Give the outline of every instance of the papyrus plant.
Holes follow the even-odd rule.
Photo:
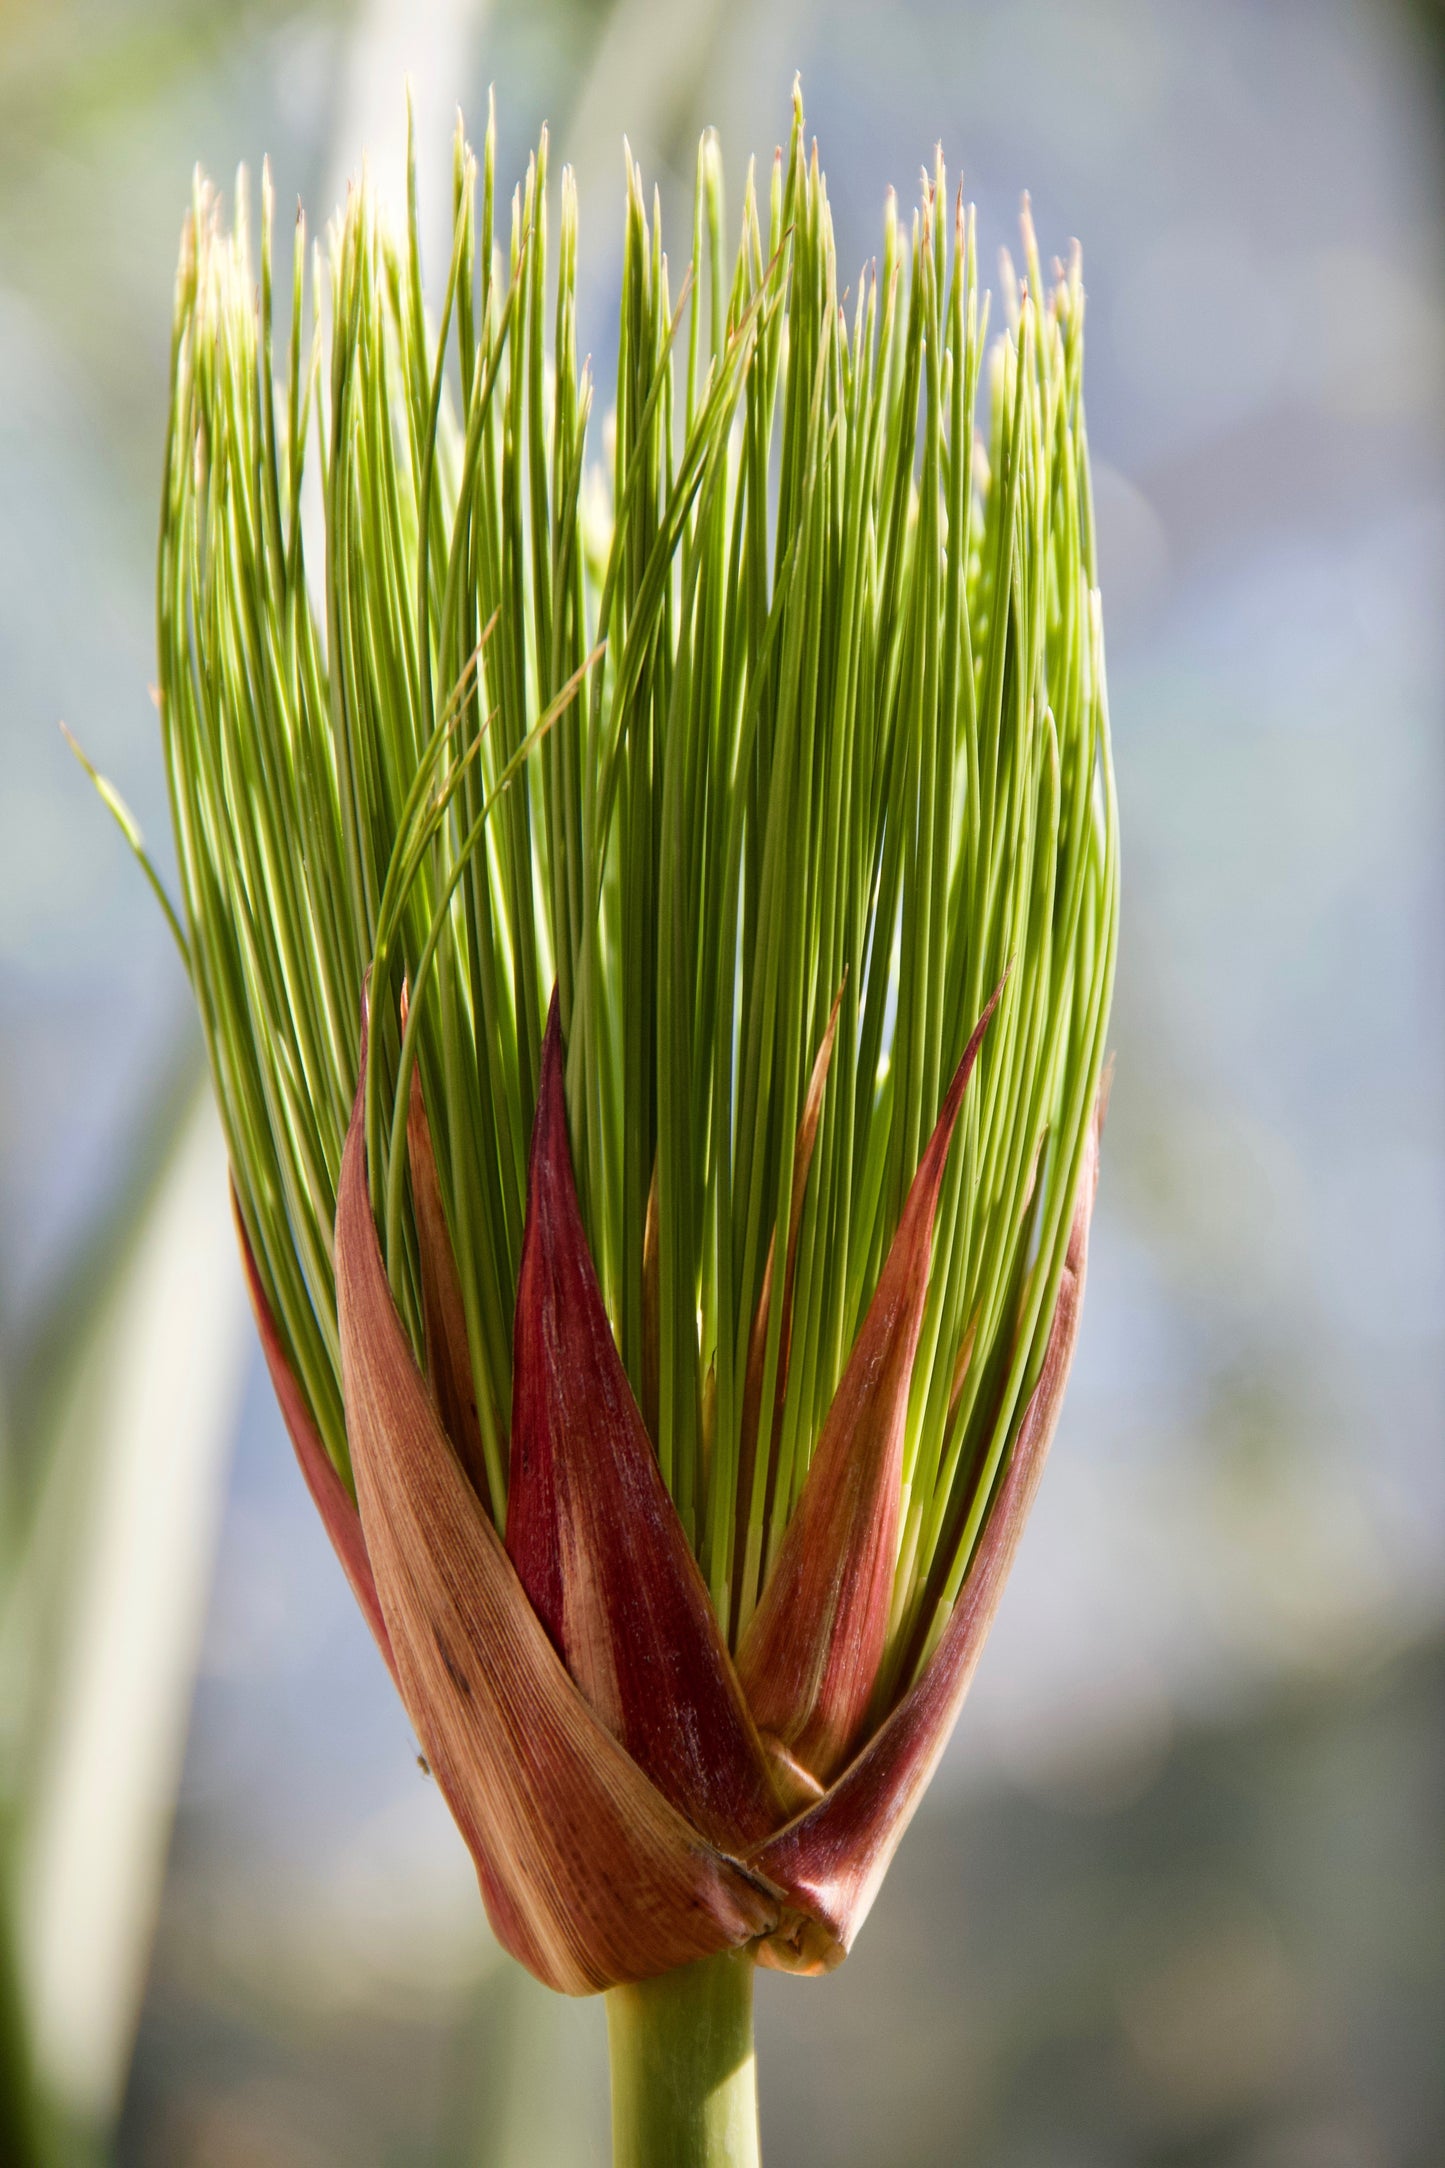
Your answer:
[[[1117,856],[1081,385],[1083,297],[1077,258],[1045,284],[1030,228],[990,346],[971,217],[934,170],[909,227],[887,206],[878,261],[840,285],[825,185],[796,106],[791,141],[728,244],[717,150],[701,145],[688,272],[676,279],[630,160],[612,417],[591,431],[592,375],[577,363],[575,194],[550,196],[546,137],[506,213],[458,137],[453,251],[436,317],[425,307],[416,228],[389,233],[363,180],[312,266],[299,225],[282,309],[267,188],[258,245],[198,187],[179,266],[158,585],[160,710],[183,895],[181,936],[229,1140],[237,1217],[266,1355],[306,1479],[465,1839],[501,1942],[553,1988],[610,1991],[618,2157],[673,2163],[752,2159],[751,1966],[825,1972],[846,1954],[953,1725],[1039,1475],[1079,1324],[1115,940]]]

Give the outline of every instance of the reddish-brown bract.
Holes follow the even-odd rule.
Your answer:
[[[534,1607],[590,1705],[669,1799],[712,1839],[733,1848],[757,1842],[780,1819],[781,1809],[716,1616],[646,1432],[613,1338],[582,1223],[567,1137],[560,1027],[555,995],[544,1043],[516,1312],[507,1548]]]
[[[406,1705],[425,1755],[475,1858],[487,1907],[500,1940],[548,1985],[577,1993],[667,1970],[767,1932],[777,1919],[777,1900],[760,1879],[715,1849],[672,1807],[594,1713],[568,1677],[452,1447],[400,1323],[382,1263],[364,1170],[364,1131],[360,1094],[343,1156],[337,1215],[337,1280],[344,1394],[361,1521]]]
[[[408,1114],[408,1163],[418,1244],[427,1367],[445,1429],[481,1502],[488,1503],[488,1487],[469,1348],[463,1291],[446,1220],[419,1072],[413,1069]]]
[[[867,1745],[817,1804],[752,1855],[753,1862],[787,1891],[798,1912],[760,1948],[760,1960],[781,1970],[824,1972],[841,1962],[866,1917],[899,1842],[937,1766],[961,1709],[1033,1502],[1055,1428],[1078,1333],[1086,1271],[1088,1234],[1097,1181],[1102,1102],[1089,1132],[1058,1299],[1041,1369],[969,1570],[933,1655],[918,1681],[889,1714]]]
[[[498,1939],[549,1986],[580,1993],[662,1972],[724,1948],[752,1943],[762,1963],[805,1973],[830,1969],[847,1953],[955,1723],[1040,1476],[1077,1334],[1097,1165],[1099,1111],[1089,1138],[1046,1355],[958,1600],[921,1677],[866,1738],[895,1562],[899,1441],[927,1279],[934,1213],[953,1126],[996,994],[965,1052],[916,1175],[862,1331],[830,1409],[803,1496],[735,1668],[631,1393],[601,1297],[578,1204],[567,1134],[560,1033],[554,1002],[544,1046],[515,1324],[510,1487],[505,1546],[486,1509],[460,1287],[419,1093],[410,1103],[409,1156],[420,1249],[430,1384],[418,1369],[387,1282],[368,1192],[360,1091],[343,1158],[335,1236],[346,1421],[360,1512],[332,1466],[281,1347],[242,1231],[242,1247],[267,1360],[309,1489],[396,1680],[424,1751],[471,1850]],[[826,1042],[808,1099],[821,1098]]]
[[[739,1651],[739,1672],[756,1718],[819,1783],[829,1781],[857,1742],[882,1658],[896,1565],[905,1417],[928,1284],[935,1214],[953,1131],[979,1047],[1001,994],[997,988],[969,1040],[911,1187],[875,1293],[828,1412],[798,1505]]]
[[[261,1282],[233,1188],[232,1205],[247,1285],[268,1370],[306,1486],[352,1590],[395,1681],[396,1668],[367,1550],[358,1509],[322,1444],[304,1394],[286,1358]]]

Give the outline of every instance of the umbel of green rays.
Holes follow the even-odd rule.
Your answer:
[[[840,282],[826,188],[795,92],[790,146],[730,220],[714,140],[700,144],[687,269],[674,278],[639,170],[628,157],[613,412],[593,430],[590,370],[578,362],[576,190],[550,190],[546,134],[509,204],[497,203],[493,123],[479,168],[457,132],[450,261],[423,285],[412,156],[404,230],[390,230],[364,177],[317,251],[298,217],[286,266],[264,177],[257,238],[243,175],[230,226],[198,179],[178,270],[157,590],[160,715],[182,892],[173,910],[124,805],[100,783],[171,919],[203,1021],[262,1340],[306,1481],[467,1843],[500,1941],[551,1986],[609,1993],[616,2157],[639,2168],[757,2161],[750,2013],[754,1964],[817,1973],[845,1957],[958,1711],[1052,1435],[1082,1299],[1118,908],[1117,841],[1082,395],[1083,291],[1077,252],[1045,282],[1029,216],[991,340],[972,217],[936,162],[908,224],[888,201],[877,259]]]
[[[513,1319],[543,1024],[555,980],[567,1053],[568,1121],[587,1229],[618,1346],[724,1629],[735,1646],[778,1546],[948,1080],[991,990],[1007,974],[947,1167],[907,1424],[901,1547],[883,1695],[924,1661],[964,1576],[995,1477],[1043,1358],[1100,1071],[1115,949],[1119,872],[1081,380],[1084,307],[1078,253],[1046,283],[1027,214],[996,337],[979,286],[974,220],[936,165],[909,222],[888,199],[877,261],[840,274],[826,186],[795,101],[790,147],[730,217],[714,139],[700,144],[688,265],[678,277],[636,165],[628,158],[614,413],[599,429],[576,338],[577,200],[569,173],[552,189],[546,134],[509,204],[497,201],[493,124],[478,167],[457,135],[452,253],[437,315],[425,305],[412,173],[407,229],[389,232],[364,179],[314,255],[299,219],[283,265],[266,181],[254,240],[243,178],[230,232],[199,183],[178,274],[158,591],[161,720],[179,855],[185,950],[229,1142],[238,1208],[286,1353],[347,1482],[333,1259],[337,1175],[358,1073],[359,1000],[368,970],[375,1047],[366,1112],[372,1197],[395,1298],[420,1351],[421,1308],[404,1136],[412,1070],[420,1073],[463,1293],[493,1516],[505,1525]],[[749,1347],[772,1250],[787,1255],[804,1096],[836,1004],[836,1033],[796,1236],[791,1345],[780,1415],[742,1452]],[[769,1305],[761,1407],[773,1409],[785,1304]]]

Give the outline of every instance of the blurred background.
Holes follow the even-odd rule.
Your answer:
[[[0,2157],[165,2168],[601,2168],[606,2130],[602,2012],[537,1990],[490,1945],[465,1859],[303,1492],[246,1321],[184,985],[158,913],[55,728],[70,724],[168,859],[163,778],[151,707],[153,555],[175,245],[195,160],[220,180],[269,153],[280,199],[326,215],[367,144],[382,183],[400,184],[403,72],[414,77],[432,271],[449,218],[450,127],[459,102],[479,139],[494,81],[508,186],[545,118],[581,183],[588,344],[603,353],[620,236],[622,131],[669,204],[677,260],[698,129],[719,126],[736,207],[745,161],[785,133],[795,68],[828,173],[844,263],[873,253],[886,186],[907,200],[936,140],[966,179],[990,262],[1029,188],[1046,255],[1082,237],[1090,302],[1087,377],[1127,875],[1116,1076],[1082,1350],[1043,1497],[951,1753],[850,1963],[826,1984],[763,1979],[759,2017],[765,2149],[795,2168],[1438,2168],[1445,2159],[1445,1277],[1445,15],[1424,0],[361,0],[0,0]],[[63,2105],[63,2134],[29,2116],[37,2094]]]

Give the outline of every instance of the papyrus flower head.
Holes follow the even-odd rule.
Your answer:
[[[845,1954],[953,1724],[1036,1483],[1068,1367],[1082,1294],[1116,918],[1117,858],[1081,387],[1083,299],[1077,256],[1046,285],[1029,225],[994,343],[978,295],[973,218],[935,167],[909,227],[888,206],[879,259],[840,285],[826,188],[796,107],[791,141],[726,254],[721,165],[703,140],[687,274],[677,282],[630,161],[617,345],[604,373],[616,418],[589,436],[592,374],[576,362],[577,209],[568,175],[549,204],[546,138],[499,219],[490,127],[481,175],[458,137],[452,262],[429,317],[415,230],[390,236],[363,181],[310,268],[299,221],[287,308],[275,307],[269,190],[254,268],[240,188],[233,232],[198,188],[179,271],[159,583],[160,704],[184,901],[184,944],[230,1147],[237,1215],[267,1357],[307,1481],[465,1838],[501,1941],[554,1987],[596,1989],[744,1943],[789,1969],[822,1970]]]

